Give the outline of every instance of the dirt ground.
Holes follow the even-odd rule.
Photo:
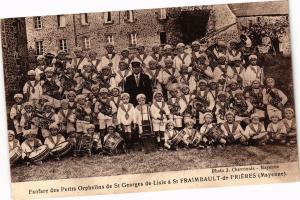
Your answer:
[[[30,166],[22,165],[16,166],[11,169],[12,177],[12,182],[19,182],[58,179],[79,178],[89,177],[110,176],[129,174],[146,173],[173,171],[219,167],[263,164],[280,163],[298,161],[297,146],[280,146],[276,145],[256,146],[249,146],[233,145],[222,148],[213,148],[201,150],[193,149],[181,149],[177,151],[159,151],[146,154],[142,152],[136,152],[115,156],[106,156],[94,155],[90,157],[85,156],[80,158],[69,157],[65,158],[61,161],[56,161],[50,160],[39,166],[34,165]]]

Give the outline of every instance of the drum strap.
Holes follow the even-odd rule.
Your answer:
[[[232,131],[230,131],[229,125],[227,121],[226,123],[225,121],[224,126],[228,134],[232,135],[236,132],[238,125],[238,123],[233,123]]]
[[[142,121],[144,121],[143,116],[144,112],[143,111],[143,106],[138,105],[137,108],[141,113]],[[149,121],[150,119],[149,112],[149,108],[147,104],[146,107],[146,112],[145,115],[146,113]]]
[[[252,123],[251,123],[249,127],[250,127],[250,128],[254,133],[259,134],[261,132],[262,126],[259,122],[258,127],[258,128],[256,131],[255,129]]]
[[[116,102],[114,97],[112,97],[112,99],[114,103],[118,108],[120,103],[120,98],[118,97]]]
[[[160,107],[156,101],[154,101],[153,105],[159,109],[160,111],[164,111],[165,103],[166,102],[162,102],[162,106]]]

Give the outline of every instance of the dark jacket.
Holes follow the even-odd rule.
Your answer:
[[[136,96],[141,93],[145,94],[146,98],[146,103],[151,102],[152,102],[152,97],[153,93],[152,90],[151,81],[148,75],[141,73],[140,72],[139,85],[137,86],[134,74],[131,75],[127,77],[125,83],[124,87],[124,91],[130,94],[130,103],[132,103],[135,107],[138,103],[136,99]]]

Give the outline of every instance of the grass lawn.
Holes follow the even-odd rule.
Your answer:
[[[127,174],[146,173],[170,171],[186,170],[218,167],[247,165],[264,164],[279,163],[297,161],[297,146],[280,146],[276,145],[256,146],[250,146],[232,145],[222,149],[218,148],[212,148],[203,150],[191,149],[180,149],[176,152],[172,151],[159,151],[146,154],[142,152],[131,152],[133,153],[114,156],[104,156],[94,155],[91,157],[69,157],[65,158],[61,161],[48,161],[39,166],[30,166],[22,165],[16,166],[11,169],[12,177],[12,182],[32,181],[58,179],[78,178],[93,177],[122,175]]]

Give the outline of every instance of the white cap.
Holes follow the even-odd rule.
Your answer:
[[[176,45],[176,49],[177,48],[185,47],[185,44],[183,43],[179,43]]]
[[[139,94],[136,96],[136,98],[137,100],[141,98],[146,99],[146,98],[145,94],[141,94],[143,93]]]
[[[109,92],[107,88],[101,88],[99,92],[100,93],[108,93]]]
[[[42,55],[38,55],[36,59],[36,60],[40,60],[44,59],[44,56]]]
[[[249,56],[249,60],[253,59],[257,60],[257,56],[253,54]]]
[[[125,97],[131,98],[130,97],[129,93],[123,92],[125,93],[122,93],[120,97],[122,98]]]
[[[14,95],[14,99],[19,98],[23,98],[23,94],[18,93]]]
[[[201,46],[200,45],[200,42],[198,41],[193,41],[192,44],[192,46],[197,45]]]
[[[165,50],[168,49],[172,49],[172,46],[168,44],[166,45],[165,45],[163,49]]]
[[[34,70],[29,70],[27,73],[28,76],[35,76],[36,74]]]

